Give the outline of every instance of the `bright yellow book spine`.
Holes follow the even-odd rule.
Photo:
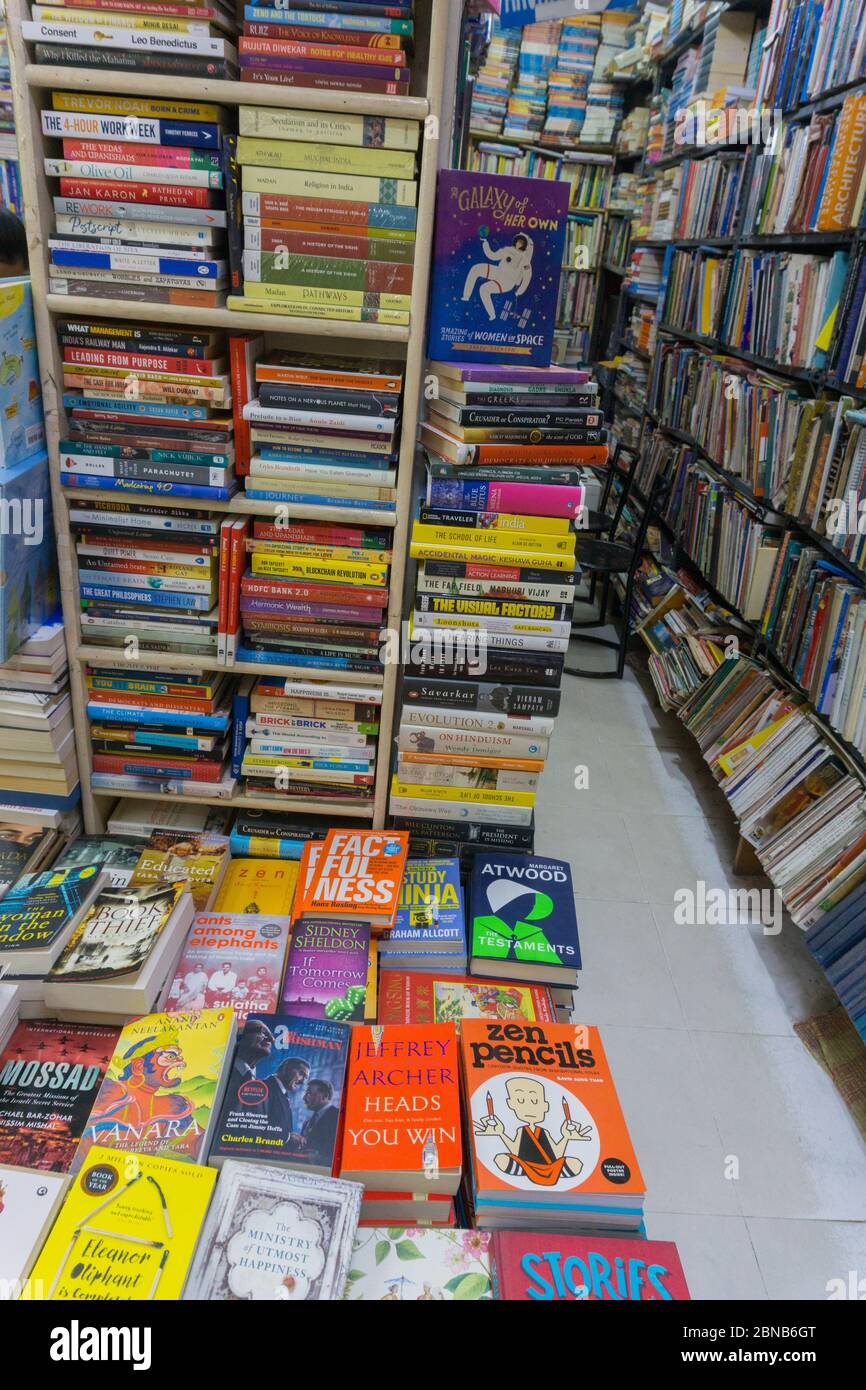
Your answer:
[[[478,547],[454,545],[416,540],[413,538],[410,543],[410,556],[415,559],[426,560],[454,560],[473,563],[478,561],[481,554],[485,554],[485,562],[534,569],[572,573],[575,567],[574,556],[542,551],[520,551],[512,548],[492,551]]]
[[[295,286],[265,282],[245,280],[245,296],[266,299],[291,307],[306,304],[355,308],[374,307],[408,312],[411,305],[411,295],[407,294],[369,291],[306,285]]]
[[[123,27],[130,29],[208,36],[209,26],[207,21],[159,17],[152,15],[143,16],[131,14],[123,14],[122,19]],[[85,9],[59,8],[45,8],[39,10],[40,22],[75,24],[89,27],[106,26],[106,14]]]
[[[349,322],[373,322],[393,326],[409,326],[409,312],[381,308],[370,309],[341,304],[303,303],[291,304],[284,300],[270,299],[266,292],[276,287],[265,285],[254,286],[252,282],[245,282],[245,296],[227,296],[226,307],[238,312],[268,313],[276,315],[292,314],[303,317]],[[248,294],[253,287],[260,291],[255,296]]]
[[[388,572],[386,567],[375,568],[358,565],[338,564],[322,560],[310,559],[291,561],[280,577],[291,578],[324,578],[343,583],[382,587],[386,585]]]
[[[415,174],[415,159],[412,153],[385,149],[335,145],[280,139],[271,139],[241,135],[238,140],[237,159],[240,165],[282,169],[305,170],[323,173],[359,175],[381,178],[413,179]]]
[[[395,776],[392,781],[392,795],[398,797],[453,801],[461,803],[481,803],[514,807],[533,807],[536,799],[536,792],[505,791],[426,784],[405,783]]]
[[[513,532],[505,535],[493,530],[443,526],[416,522],[412,531],[412,542],[447,545],[453,544],[465,548],[490,550],[537,551],[568,555],[575,554],[576,537],[573,532],[558,536],[534,532]]]
[[[294,565],[299,561],[311,560],[328,561],[338,565],[352,564],[379,574],[387,575],[387,567],[369,558],[365,552],[337,547],[323,547],[300,549],[293,554],[272,555],[257,553],[251,554],[251,569],[253,574],[282,576],[292,571]]]
[[[90,114],[129,115],[160,119],[186,119],[193,122],[218,123],[221,118],[221,108],[213,104],[97,94],[84,92],[52,92],[52,109]]]
[[[346,175],[294,169],[270,169],[247,165],[242,171],[242,191],[282,195],[301,198],[322,198],[415,207],[418,188],[414,180],[394,180],[362,175]]]

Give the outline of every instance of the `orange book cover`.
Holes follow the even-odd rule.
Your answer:
[[[614,1206],[622,1208],[624,1196],[639,1199],[646,1190],[598,1031],[594,1026],[463,1019],[460,1038],[469,1142],[472,1150],[476,1206],[492,1200],[501,1204],[546,1201],[616,1199]]]
[[[462,1152],[458,1069],[457,1032],[453,1022],[431,1024],[356,1025],[352,1030],[346,1086],[340,1175],[382,1191],[456,1192],[460,1183]]]
[[[408,831],[365,831],[333,829],[328,832],[317,861],[314,874],[299,903],[298,916],[338,916],[350,920],[363,920],[381,928],[391,927],[396,913],[408,851]]]

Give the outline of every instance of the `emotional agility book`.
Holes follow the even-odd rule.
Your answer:
[[[552,355],[554,324],[568,213],[569,182],[441,170],[438,186],[428,356],[436,361],[502,364],[514,367],[548,366]]]

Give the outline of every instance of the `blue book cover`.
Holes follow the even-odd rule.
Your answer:
[[[250,1013],[237,1042],[219,1118],[213,1133],[208,1162],[217,1167],[224,1158],[253,1158],[329,1176],[332,1171],[351,1029],[348,1024],[292,1015]]]
[[[102,476],[65,472],[60,473],[61,484],[68,487],[136,493],[143,493],[156,496],[169,495],[195,498],[210,501],[227,501],[234,494],[235,488],[219,488],[152,480]]]
[[[61,943],[61,938],[81,910],[94,895],[101,871],[101,864],[89,864],[79,867],[71,867],[23,875],[6,893],[0,906],[0,956],[15,974],[17,959],[23,962],[35,952],[42,952],[52,963]]]
[[[0,530],[0,662],[5,662],[18,651],[22,643],[50,621],[60,604],[47,454],[39,453],[8,467],[0,466],[0,511],[4,520]]]
[[[79,409],[100,411],[145,417],[159,417],[163,416],[173,419],[204,420],[212,418],[212,407],[205,405],[180,405],[161,402],[150,402],[121,398],[101,398],[73,392],[66,392],[63,397],[64,408],[72,410]]]
[[[548,366],[552,358],[554,325],[564,248],[570,186],[568,182],[443,170],[438,183],[428,354],[433,361],[499,364],[515,367]]]
[[[241,776],[241,767],[246,747],[246,722],[249,716],[252,685],[252,678],[245,678],[239,682],[233,697],[232,706],[231,774],[236,777]]]
[[[471,973],[486,974],[492,970],[534,983],[564,985],[573,980],[581,964],[579,938],[570,867],[566,861],[525,854],[483,853],[474,856],[470,887],[471,937]]]
[[[396,502],[386,501],[373,502],[362,499],[298,493],[288,491],[251,488],[247,485],[244,491],[245,496],[252,499],[288,504],[294,506],[305,504],[317,506],[331,506],[344,508],[348,511],[356,510],[392,512],[396,512]]]
[[[226,731],[229,725],[229,714],[225,713],[208,715],[198,714],[190,715],[187,711],[156,709],[147,711],[147,718],[162,725],[167,725],[186,729]],[[128,725],[131,715],[140,720],[143,712],[139,706],[123,706],[120,700],[117,707],[88,702],[86,709],[88,717],[102,723],[110,722]]]
[[[432,950],[442,949],[465,950],[465,925],[459,859],[454,858],[411,860],[406,863],[395,922],[384,944],[390,955],[390,943],[399,942],[404,945],[413,942]]]
[[[206,280],[225,279],[225,263],[210,259],[185,259],[144,252],[148,259],[156,262],[155,273]],[[54,247],[50,249],[51,263],[59,267],[89,267],[111,271],[124,269],[124,264],[114,265],[114,259],[126,255],[123,251],[103,250],[73,250]]]
[[[41,380],[37,351],[31,286],[28,278],[4,280],[0,286],[0,467],[9,469],[43,451],[46,447]]]
[[[209,612],[214,604],[208,595],[177,594],[155,590],[142,590],[103,585],[91,585],[82,580],[80,584],[80,594],[82,598],[121,604],[135,604],[144,607],[165,607],[190,609],[201,612]]]

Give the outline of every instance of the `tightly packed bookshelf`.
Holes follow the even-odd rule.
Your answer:
[[[242,83],[33,64],[22,37],[21,22],[29,17],[24,0],[7,0],[7,14],[12,82],[44,398],[63,610],[69,656],[77,751],[82,781],[82,808],[87,831],[100,833],[117,792],[96,791],[90,784],[91,751],[84,675],[87,664],[110,659],[110,650],[82,642],[77,561],[67,513],[76,499],[117,501],[117,494],[89,489],[84,494],[60,485],[58,452],[62,419],[62,369],[54,324],[58,317],[136,318],[143,323],[175,324],[266,333],[268,345],[313,353],[329,349],[394,360],[402,368],[404,397],[395,511],[352,510],[355,523],[394,527],[387,626],[399,629],[412,493],[412,477],[418,408],[423,383],[424,333],[438,165],[449,0],[417,0],[415,57],[410,96],[384,96]],[[51,196],[42,172],[44,151],[40,112],[53,89],[212,102],[227,108],[250,105],[411,119],[420,122],[417,230],[409,327],[339,322],[295,316],[238,312],[224,308],[198,309],[48,293],[48,239],[52,225]],[[237,795],[213,800],[221,806],[262,808],[325,816],[353,814],[385,824],[397,667],[386,663],[381,676],[352,672],[351,684],[381,686],[380,732],[374,798],[365,804]],[[228,667],[199,658],[159,653],[160,668],[182,670],[202,669],[327,681],[330,674],[322,669],[236,662]],[[174,504],[211,512],[274,516],[275,505],[237,495],[226,502],[174,500]],[[340,509],[305,504],[279,506],[294,519],[341,520]],[[136,493],[131,500],[163,508],[173,500]],[[144,799],[173,800],[172,794],[162,793]],[[330,680],[345,680],[345,673],[335,673]],[[207,804],[208,797],[196,797],[194,804]]]

